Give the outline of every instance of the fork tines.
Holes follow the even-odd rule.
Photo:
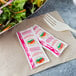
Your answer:
[[[56,22],[57,20],[51,16],[51,15],[47,13],[44,17],[44,19],[48,25],[50,25],[55,26],[56,24]]]

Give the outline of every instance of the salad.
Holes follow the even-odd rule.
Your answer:
[[[22,22],[22,20],[23,20],[27,17],[32,14],[43,4],[45,4],[43,3],[47,0],[0,0],[0,32],[1,32],[5,31],[14,26],[18,23]]]

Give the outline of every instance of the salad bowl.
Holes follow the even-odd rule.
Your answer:
[[[45,4],[47,0],[0,0],[0,35],[5,32],[17,25],[19,24],[17,23],[20,23],[25,19],[31,15],[36,12]]]

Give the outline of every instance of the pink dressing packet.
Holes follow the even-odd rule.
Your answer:
[[[41,44],[44,48],[48,50],[52,53],[57,57],[59,57],[63,51],[68,45],[68,44],[64,42],[59,39],[58,39],[51,34],[44,30],[44,29],[37,25],[34,25],[33,28],[34,31]]]
[[[23,31],[17,32],[17,36],[22,47],[24,51],[27,58],[29,64],[31,68],[32,69],[37,67],[45,63],[49,62],[49,60],[42,47],[35,35],[34,30],[33,32],[33,28],[29,28],[29,29]]]

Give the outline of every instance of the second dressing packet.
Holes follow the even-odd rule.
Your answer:
[[[64,42],[59,39],[58,39],[51,34],[44,30],[44,29],[37,25],[34,25],[33,28],[34,31],[41,44],[44,48],[48,50],[52,53],[57,57],[59,57],[63,51],[68,45],[68,44]]]

